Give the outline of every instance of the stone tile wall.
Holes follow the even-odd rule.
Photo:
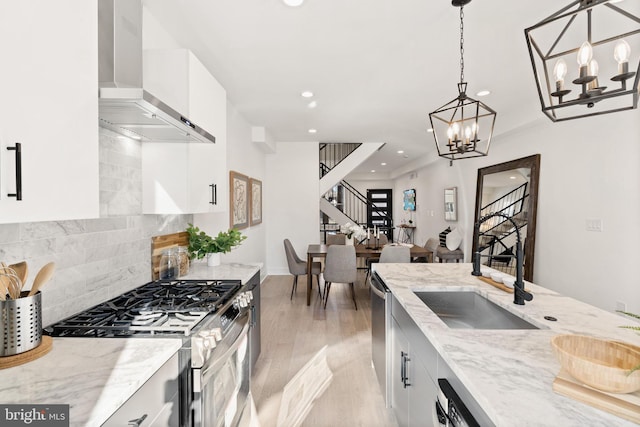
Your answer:
[[[41,266],[51,261],[56,262],[56,270],[52,280],[42,289],[43,307],[43,325],[48,325],[151,280],[150,251],[150,240],[152,236],[172,233],[184,230],[189,222],[193,221],[192,215],[142,215],[141,146],[139,142],[121,138],[107,130],[100,128],[100,218],[79,220],[7,224],[0,224],[0,259],[8,263],[26,260],[30,269],[28,287]]]

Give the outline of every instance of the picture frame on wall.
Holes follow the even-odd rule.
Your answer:
[[[250,178],[250,190],[251,188],[250,197],[250,225],[256,225],[262,223],[262,183],[259,179]]]
[[[249,210],[250,196],[249,179],[247,176],[234,171],[229,171],[229,181],[230,189],[229,193],[230,199],[230,228],[241,229],[248,227],[249,223]]]
[[[406,211],[415,211],[416,209],[416,193],[415,189],[409,189],[403,191],[403,209]]]

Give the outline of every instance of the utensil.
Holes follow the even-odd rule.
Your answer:
[[[44,284],[49,281],[52,276],[55,269],[55,262],[50,262],[42,267],[37,273],[30,291],[29,292],[28,296],[31,296],[37,293]]]
[[[15,299],[20,298],[22,283],[15,273],[14,270],[8,267],[2,267],[0,270],[0,283],[1,281],[5,292],[4,295],[6,300],[6,294],[8,294],[10,299]]]
[[[21,284],[23,287],[26,283],[28,275],[28,266],[26,261],[22,261],[14,264],[9,265],[8,268],[10,268],[14,270],[16,276],[20,279]]]

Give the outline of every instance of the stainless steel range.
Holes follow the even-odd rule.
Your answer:
[[[240,280],[160,280],[148,283],[45,328],[44,333],[57,337],[104,337],[127,338],[180,337],[183,343],[179,353],[180,365],[180,426],[230,426],[237,425],[246,403],[249,390],[249,372],[250,358],[248,354],[249,306],[253,296],[251,291],[243,291]]]

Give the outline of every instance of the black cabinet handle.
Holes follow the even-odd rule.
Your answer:
[[[128,426],[135,426],[137,427],[141,425],[143,421],[147,418],[147,414],[144,414],[139,418],[131,420],[128,421]]]
[[[405,351],[401,351],[401,379],[403,384],[403,388],[406,388],[411,385],[409,382],[407,364],[410,361],[409,354],[404,352]]]
[[[211,188],[211,199],[210,204],[215,205],[217,205],[217,184],[211,184],[209,185]]]
[[[22,201],[22,183],[21,174],[22,176],[21,167],[21,143],[15,143],[15,147],[7,147],[7,150],[12,151],[16,151],[15,165],[16,175],[16,192],[7,194],[8,197],[15,197],[17,201]]]

